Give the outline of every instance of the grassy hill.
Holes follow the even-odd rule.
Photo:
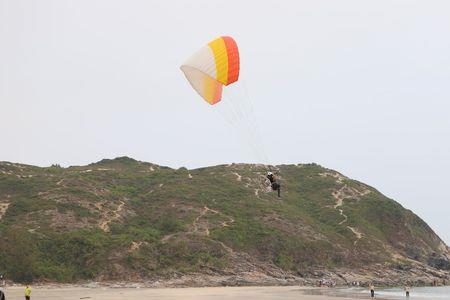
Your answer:
[[[270,168],[278,174],[283,187],[281,200],[268,190],[264,175],[269,168],[263,165],[233,164],[189,170],[184,168],[172,169],[123,157],[112,160],[104,160],[87,166],[63,168],[56,166],[44,168],[5,162],[0,163],[0,271],[15,281],[44,281],[77,282],[81,280],[117,281],[168,280],[203,276],[227,278],[215,284],[242,284],[263,283],[262,278],[311,282],[314,278],[331,277],[343,282],[360,278],[388,283],[409,280],[423,281],[448,278],[450,271],[450,250],[423,220],[396,202],[387,198],[373,188],[315,164],[299,165],[283,165]],[[209,283],[196,282],[191,284],[204,285]]]

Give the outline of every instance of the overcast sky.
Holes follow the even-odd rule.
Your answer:
[[[258,160],[230,126],[222,119],[192,90],[179,69],[180,64],[197,49],[219,35],[231,35],[237,40],[241,54],[241,79],[246,83],[263,136],[261,146],[272,164],[315,162],[373,186],[424,218],[446,242],[450,245],[450,175],[450,1],[383,1],[322,1],[318,0],[302,1],[185,1],[42,0],[38,1],[0,0],[0,160],[47,166],[56,162],[64,166],[87,164],[101,159],[126,155],[137,159],[175,167],[196,167],[233,162],[254,162]]]

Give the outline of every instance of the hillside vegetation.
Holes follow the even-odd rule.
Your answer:
[[[288,280],[308,283],[316,278],[331,277],[343,282],[360,278],[388,282],[407,280],[425,281],[437,278],[448,278],[450,270],[450,250],[423,220],[396,202],[387,198],[373,188],[315,164],[299,165],[283,165],[270,168],[279,175],[283,187],[281,200],[268,188],[264,177],[268,167],[261,165],[239,164],[224,165],[190,170],[184,168],[172,169],[123,157],[112,160],[104,160],[87,166],[63,168],[56,166],[45,168],[5,162],[0,163],[0,271],[13,281],[42,281],[77,282],[84,280],[115,281],[146,281],[184,279],[206,276],[220,278],[215,284],[251,284],[264,283],[269,278],[282,282]],[[207,282],[192,281],[190,285],[207,285]]]

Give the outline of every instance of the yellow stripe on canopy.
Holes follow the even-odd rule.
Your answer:
[[[212,41],[208,44],[212,50],[213,51],[216,67],[217,74],[217,78],[216,79],[220,82],[225,85],[227,85],[228,77],[228,57],[225,42],[222,37],[221,37]]]

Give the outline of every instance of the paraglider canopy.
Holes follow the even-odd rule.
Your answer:
[[[233,38],[226,36],[222,36],[210,42],[195,53],[180,67],[191,85],[204,100],[213,105],[219,102],[222,97],[222,88],[237,81],[239,77],[240,64],[238,47]]]

